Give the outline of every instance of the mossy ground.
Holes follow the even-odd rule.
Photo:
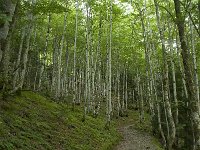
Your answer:
[[[71,106],[63,103],[56,103],[41,96],[33,92],[22,92],[21,96],[10,97],[3,101],[0,95],[0,149],[7,150],[19,149],[26,150],[42,149],[47,150],[54,150],[58,149],[71,150],[104,150],[109,149],[120,139],[120,135],[116,130],[116,124],[112,121],[112,125],[109,130],[105,130],[105,120],[102,115],[102,117],[94,118],[91,116],[87,116],[85,122],[82,122],[83,112],[83,108],[80,106],[76,106],[75,111],[72,111]]]

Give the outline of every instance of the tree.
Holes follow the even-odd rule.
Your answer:
[[[195,86],[192,75],[192,71],[191,68],[192,68],[189,57],[190,57],[190,54],[188,52],[188,47],[186,43],[184,22],[185,24],[185,19],[182,14],[181,11],[180,5],[181,5],[179,0],[174,0],[175,9],[176,15],[176,22],[179,34],[179,37],[181,45],[182,52],[181,53],[183,60],[184,67],[184,71],[186,78],[186,83],[188,91],[189,112],[189,116],[190,118],[191,116],[191,127],[195,128],[194,129],[194,140],[190,141],[190,145],[192,142],[193,144],[187,148],[192,149],[194,148],[198,150],[200,149],[200,132],[199,125],[200,127],[199,108],[199,103],[195,93]],[[191,136],[190,138],[192,138]]]

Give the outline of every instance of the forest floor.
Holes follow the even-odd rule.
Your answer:
[[[160,143],[156,138],[151,135],[151,127],[149,118],[148,114],[145,114],[145,119],[143,123],[140,123],[139,119],[139,115],[138,112],[134,111],[130,111],[129,113],[129,117],[125,118],[124,118],[118,122],[118,132],[121,133],[122,137],[123,137],[122,139],[116,147],[114,147],[114,150],[164,150],[160,147],[162,147]]]

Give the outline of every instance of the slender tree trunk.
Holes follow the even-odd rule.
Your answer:
[[[144,45],[145,52],[146,72],[147,84],[146,82],[147,90],[147,99],[149,106],[151,117],[151,122],[154,117],[154,113],[155,115],[153,105],[154,105],[151,96],[152,98],[151,93],[151,83],[152,85],[151,80],[152,80],[151,78],[151,74],[152,70],[151,72],[150,56],[150,51],[148,39],[148,35],[147,31],[149,24],[148,20],[146,26],[145,23],[144,18],[146,14],[146,0],[145,0],[144,5],[145,6],[144,11],[140,10],[139,9],[140,13],[141,21],[143,33]]]
[[[14,75],[13,80],[13,89],[17,88],[16,87],[17,79],[19,76],[19,70],[21,59],[21,57],[23,46],[25,34],[26,29],[25,31],[25,27],[23,28],[22,28],[21,32],[22,30],[21,36],[21,40],[19,48],[18,55],[15,67]]]
[[[78,86],[77,84],[78,98],[78,104],[82,103],[81,102],[81,96],[82,90],[81,86],[82,82],[81,83],[82,79],[82,69],[80,69],[79,73]]]
[[[192,23],[190,23],[191,38],[192,52],[193,59],[194,73],[195,90],[198,103],[200,103],[199,90],[199,83],[198,74],[197,63],[196,52],[195,48],[194,31]],[[200,115],[200,111],[199,109],[199,113]],[[199,108],[200,110],[200,107]]]
[[[25,76],[27,69],[28,55],[28,54],[30,47],[30,40],[32,32],[32,26],[31,24],[28,28],[28,33],[27,37],[26,41],[27,39],[26,43],[26,47],[23,57],[23,67],[20,80],[20,84],[19,87],[22,88],[24,83]]]
[[[157,0],[154,0],[155,8],[156,10],[157,24],[160,35],[160,39],[162,44],[163,62],[164,66],[163,67],[163,80],[164,96],[165,103],[167,115],[169,123],[170,131],[169,138],[168,136],[167,142],[167,146],[168,150],[171,150],[174,142],[176,133],[176,129],[172,113],[171,106],[169,99],[169,92],[168,94],[169,89],[169,85],[168,68],[167,57],[164,38],[163,31],[161,28],[160,21],[160,15],[159,13]]]
[[[37,83],[38,78],[38,74],[40,73],[38,73],[40,68],[35,67],[37,68],[35,68],[36,70],[34,79],[33,88],[35,92],[37,89],[37,85],[38,81]],[[35,45],[34,45],[36,53],[36,62],[37,60],[36,66],[40,65],[39,64],[39,58],[40,60],[39,56],[40,52],[39,54],[39,47],[38,49],[37,45],[35,41]],[[35,28],[35,40],[36,38],[38,35],[37,36],[36,25]]]
[[[67,42],[66,47],[65,58],[64,69],[64,73],[63,77],[64,75],[63,79],[64,77],[63,81],[64,79],[63,83],[64,81],[63,85],[64,83],[63,91],[63,95],[67,96],[68,94],[68,85],[67,87],[68,79],[68,66],[69,62],[68,64],[69,60],[69,50],[68,46],[69,48],[68,44],[69,46],[68,41],[65,42]]]
[[[175,106],[175,113],[174,117],[176,128],[178,124],[178,111],[179,113],[178,106],[177,93],[176,82],[175,67],[174,62],[173,47],[173,40],[172,42],[173,37],[171,37],[171,30],[170,25],[168,22],[169,35],[169,39],[170,55],[170,61],[172,70],[172,74],[173,90],[173,94]]]
[[[42,79],[43,81],[46,80],[46,71],[45,73],[46,68],[47,54],[48,44],[49,40],[50,28],[51,19],[51,15],[49,12],[48,19],[48,24],[46,36],[45,43],[45,48],[44,48],[42,56],[43,56],[41,65],[39,79],[38,86],[38,90],[42,90],[41,89]]]
[[[166,143],[167,143],[170,135],[169,123],[167,115],[166,107],[165,100],[165,95],[163,81],[162,82],[162,93],[163,97],[162,95],[162,100],[164,111],[165,121],[167,132],[167,136]],[[167,146],[169,145],[165,145]],[[168,147],[166,147],[166,148],[167,148]]]
[[[57,66],[57,58],[56,60],[57,56],[56,58],[57,54],[57,48],[58,50],[57,45],[57,38],[55,37],[53,41],[53,54],[52,58],[53,66],[52,75],[51,92],[55,94],[56,88],[56,80]]]
[[[159,103],[156,103],[157,111],[158,124],[160,133],[162,138],[164,148],[165,147],[166,149],[166,140],[162,127],[161,120],[160,111],[160,107]]]
[[[158,127],[160,134],[161,135],[164,148],[166,148],[167,144],[166,146],[167,143],[166,142],[166,137],[163,130],[161,119],[160,104],[161,103],[158,99],[158,97],[157,92],[158,94],[157,89],[157,83],[156,85],[157,76],[159,75],[155,74],[155,78],[153,78],[153,82],[154,96],[156,103],[155,103],[157,111],[157,115]],[[154,69],[157,69],[157,65],[155,63],[156,68]],[[162,88],[163,90],[163,85]]]
[[[125,71],[124,69],[123,76],[123,81],[122,85],[123,83],[122,88],[123,92],[122,93],[122,111],[124,111],[125,107]]]
[[[135,92],[133,88],[132,90],[132,106],[134,104],[135,100]]]
[[[117,96],[118,108],[117,106],[118,110],[118,116],[120,116],[121,107],[120,98],[120,75],[119,62],[118,64],[117,77]]]
[[[100,11],[99,18],[99,24],[98,39],[98,43],[96,53],[95,71],[97,70],[97,94],[98,104],[95,104],[95,108],[97,107],[98,108],[95,111],[95,117],[97,117],[98,113],[98,109],[100,109],[100,105],[100,101],[102,92],[101,85],[102,85],[101,82],[102,81],[101,76],[101,44],[102,28],[102,11]],[[99,107],[98,107],[96,106],[99,106]]]
[[[67,13],[65,13],[64,20],[64,24],[62,36],[60,48],[58,54],[58,64],[57,69],[58,67],[57,78],[57,83],[56,94],[56,98],[60,98],[61,96],[61,77],[62,63],[62,56],[64,45],[65,35],[66,27]]]
[[[89,36],[90,32],[89,34],[89,5],[88,0],[86,6],[87,10],[87,14],[86,29],[86,40],[87,38],[86,45],[86,65],[85,80],[85,94],[84,109],[84,113],[83,120],[85,120],[86,114],[88,110],[89,112],[89,102],[90,104],[89,99],[89,91],[90,91],[89,89],[90,85],[88,84],[90,84],[89,80],[90,76],[90,69],[89,71],[90,67],[89,54],[90,43]]]
[[[76,96],[77,92],[76,89],[76,56],[77,42],[78,27],[78,0],[76,0],[76,9],[75,24],[75,32],[74,47],[74,57],[73,72],[73,110],[74,110],[77,97],[76,99]]]
[[[128,91],[127,93],[128,90],[127,81],[128,83],[127,79],[128,75],[127,77],[127,70],[126,68],[125,75],[125,109],[127,112],[128,102]]]
[[[140,123],[143,123],[144,119],[144,106],[143,108],[144,105],[143,100],[144,102],[143,95],[143,91],[141,83],[139,86],[140,100],[139,108],[140,116]]]
[[[185,96],[186,99],[188,99],[188,93],[186,85],[185,76],[183,69],[181,60],[180,51],[179,44],[177,36],[176,38],[177,52],[178,64],[180,69],[182,82],[183,84],[183,89]]]
[[[112,108],[112,102],[111,97],[112,99],[111,95],[112,91],[111,92],[112,87],[111,89],[112,84],[111,86],[112,82],[112,74],[111,70],[112,64],[112,60],[111,56],[112,50],[112,0],[110,0],[110,25],[109,30],[110,28],[109,42],[108,57],[108,70],[107,68],[108,72],[108,86],[107,84],[108,88],[108,108],[107,112],[108,110],[107,115],[108,115],[107,118],[107,124],[110,125],[111,118]]]

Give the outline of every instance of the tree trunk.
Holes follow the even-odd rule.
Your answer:
[[[107,67],[108,73],[107,71],[108,75],[107,73],[108,77],[108,84],[107,82],[108,90],[107,92],[108,96],[108,104],[107,108],[108,106],[107,111],[107,125],[110,125],[111,118],[112,108],[112,102],[111,97],[112,99],[111,95],[112,91],[111,92],[112,80],[112,74],[111,70],[112,64],[112,60],[111,56],[112,50],[112,2],[113,4],[112,0],[110,0],[110,25],[109,30],[110,28],[109,37],[109,41],[108,56],[108,67],[107,65],[108,69]]]
[[[32,25],[30,24],[28,28],[27,34],[28,33],[26,41],[26,47],[25,51],[23,55],[23,63],[22,61],[23,65],[21,75],[19,87],[22,89],[22,88],[24,84],[25,75],[27,70],[28,55],[28,54],[30,47],[30,43],[32,32]]]
[[[69,57],[69,47],[68,49],[69,45],[67,39],[66,42],[66,46],[65,59],[64,68],[63,83],[63,95],[67,96],[68,94],[68,85],[67,87],[68,83],[67,85],[68,81],[68,71]]]
[[[166,109],[168,120],[169,122],[170,132],[169,136],[167,140],[167,146],[168,150],[171,150],[174,142],[176,133],[176,129],[172,113],[171,106],[169,99],[168,90],[169,92],[169,85],[168,68],[167,57],[165,45],[163,30],[161,29],[160,20],[160,15],[159,13],[157,0],[154,0],[155,8],[156,10],[157,24],[160,36],[160,38],[162,45],[163,62],[163,81],[164,97]]]
[[[73,72],[73,111],[74,109],[77,97],[76,96],[77,93],[76,88],[76,81],[77,83],[76,78],[76,56],[77,42],[78,27],[78,0],[76,0],[76,9],[75,24],[75,32],[74,47],[74,57]]]
[[[51,92],[55,94],[56,88],[56,81],[57,67],[57,54],[58,56],[57,52],[58,54],[57,50],[58,52],[57,43],[57,37],[55,37],[53,41],[53,54],[52,58],[53,66],[52,75]]]
[[[90,26],[89,22],[90,24],[89,19],[89,4],[87,0],[86,6],[87,10],[87,14],[86,29],[86,40],[87,38],[86,45],[86,65],[85,80],[85,94],[84,109],[84,113],[83,120],[85,120],[86,115],[87,111],[91,111],[90,110],[89,106],[90,107],[89,95],[90,93],[89,94],[90,89],[88,88],[90,88],[90,84],[89,80],[90,76],[90,59],[89,55],[90,43],[89,34],[90,36],[89,29],[90,31],[89,27],[90,28],[89,24]]]
[[[16,6],[18,1],[16,0],[17,1],[7,0],[0,0],[0,5],[1,3],[0,8],[1,12],[3,12],[6,17],[11,19],[6,19],[6,21],[0,22],[0,63],[3,57],[3,53],[4,54],[8,52],[4,52],[5,50],[4,44],[9,32],[9,28],[11,24],[12,25],[13,21],[12,23],[13,14],[14,16]],[[3,60],[6,61],[8,60]],[[9,63],[9,60],[8,61]]]
[[[191,124],[193,125],[195,136],[195,143],[192,143],[191,146],[187,147],[192,150],[194,146],[196,150],[200,150],[200,124],[199,109],[199,105],[198,100],[196,96],[195,87],[194,80],[193,82],[192,69],[191,71],[192,66],[190,62],[190,55],[188,52],[188,47],[186,43],[185,37],[184,20],[185,20],[181,12],[180,3],[180,1],[178,0],[174,0],[175,9],[176,15],[176,22],[179,34],[180,41],[181,45],[182,52],[181,52],[183,60],[185,76],[186,76],[186,83],[188,91],[189,109],[189,116],[190,118],[191,116]],[[192,138],[191,136],[190,138]]]
[[[17,88],[16,87],[17,77],[18,79],[19,73],[19,69],[20,65],[21,57],[23,46],[25,34],[25,27],[20,31],[22,31],[21,36],[20,47],[19,48],[18,55],[15,67],[14,75],[13,80],[13,89]]]
[[[197,62],[196,53],[195,46],[194,33],[193,29],[194,31],[192,23],[190,22],[191,39],[192,52],[193,60],[194,72],[194,76],[195,90],[198,103],[200,103],[199,92],[199,82],[198,75]],[[199,113],[200,115],[200,111],[199,109]],[[200,110],[200,107],[199,108]]]
[[[118,116],[120,116],[121,107],[120,98],[120,71],[119,67],[120,69],[119,64],[118,62],[117,76],[117,99],[118,107],[117,105],[118,111]]]
[[[6,19],[6,21],[1,21],[0,24],[0,65],[2,65],[2,67],[0,69],[1,73],[2,71],[3,83],[3,89],[6,89],[6,86],[8,86],[9,73],[10,57],[11,52],[10,49],[12,41],[12,35],[15,27],[17,14],[17,7],[18,2],[17,1],[5,0],[0,0],[0,4],[1,4],[0,8],[6,17],[10,18],[11,19]]]
[[[62,63],[62,56],[64,45],[65,35],[66,27],[67,13],[65,13],[64,17],[64,21],[63,30],[61,42],[60,48],[58,54],[58,64],[57,68],[58,66],[57,81],[56,96],[56,98],[60,98],[61,96],[61,82],[62,78],[61,80],[62,75],[61,77]]]
[[[143,123],[144,119],[144,106],[143,101],[144,101],[143,97],[143,93],[142,84],[139,85],[140,101],[139,107],[140,119],[140,123]]]
[[[173,46],[173,37],[171,37],[171,30],[169,22],[168,24],[169,36],[169,40],[168,44],[169,42],[170,54],[170,61],[172,70],[172,74],[173,90],[173,94],[175,106],[175,113],[174,117],[176,128],[178,124],[178,105],[177,94],[176,81],[175,68],[174,61]]]
[[[50,30],[51,16],[51,15],[49,12],[48,19],[48,24],[46,36],[45,43],[45,48],[44,48],[42,56],[43,56],[42,58],[40,72],[38,86],[38,90],[41,90],[42,82],[43,81],[47,80],[46,79],[46,73],[45,75],[46,71],[45,73],[46,67],[47,53],[48,45]]]
[[[128,102],[128,89],[127,82],[128,82],[127,79],[128,81],[127,76],[128,78],[127,73],[127,68],[125,71],[125,109],[127,112]]]

